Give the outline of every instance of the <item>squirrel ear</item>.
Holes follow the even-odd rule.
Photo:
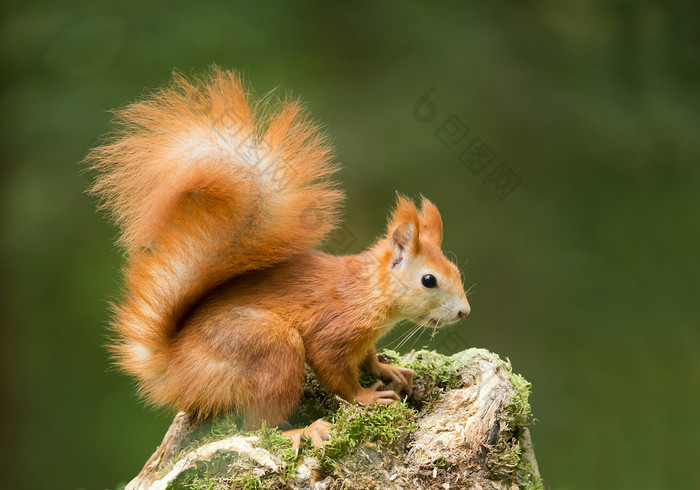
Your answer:
[[[440,247],[443,237],[443,226],[440,214],[436,206],[431,201],[424,197],[422,198],[420,218],[421,225],[421,232],[434,243]]]
[[[407,221],[399,224],[393,231],[391,235],[391,240],[392,246],[402,251],[406,251],[412,254],[416,254],[418,250],[418,242],[417,237],[419,232],[417,227],[412,223]]]
[[[399,196],[396,207],[392,215],[389,227],[390,238],[392,246],[400,251],[405,251],[414,255],[419,252],[419,243],[420,225],[418,213],[414,203],[403,196]]]

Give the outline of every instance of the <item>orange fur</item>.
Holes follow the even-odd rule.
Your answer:
[[[92,151],[89,158],[99,177],[92,188],[121,229],[120,243],[126,251],[125,297],[115,308],[113,350],[118,366],[138,379],[140,391],[153,404],[167,404],[201,417],[231,410],[240,411],[248,427],[282,422],[298,404],[306,361],[327,388],[351,401],[391,403],[393,396],[359,387],[358,368],[363,362],[378,374],[393,379],[399,392],[410,376],[375,360],[374,343],[393,323],[404,318],[436,325],[450,323],[469,311],[457,268],[441,253],[442,223],[436,207],[424,198],[420,212],[407,198],[399,198],[385,236],[366,252],[355,256],[335,257],[313,250],[335,225],[342,195],[329,178],[336,170],[327,141],[294,100],[287,99],[275,108],[251,104],[237,75],[214,68],[209,76],[192,82],[178,75],[170,86],[116,113],[120,127],[110,142]],[[441,287],[428,291],[419,282],[425,271],[438,275]]]

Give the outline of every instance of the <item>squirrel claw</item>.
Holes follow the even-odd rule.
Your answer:
[[[310,438],[314,447],[315,448],[324,451],[323,440],[330,440],[330,430],[332,424],[322,419],[318,419],[306,428],[296,429],[286,431],[282,431],[282,435],[292,440],[292,446],[295,451],[295,459],[298,455],[302,436]]]
[[[295,458],[298,457],[299,450],[301,441],[301,432],[293,433],[295,434],[289,434],[288,436],[287,432],[295,432],[293,431],[286,431],[281,434],[291,439],[292,443],[292,446],[294,450]]]

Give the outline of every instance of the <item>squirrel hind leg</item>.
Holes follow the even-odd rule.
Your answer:
[[[221,308],[220,304],[214,310],[205,309],[192,317],[181,332],[173,347],[173,355],[166,374],[169,402],[184,411],[209,416],[228,411],[235,411],[241,416],[245,430],[257,429],[264,423],[269,427],[275,426],[287,419],[297,406],[301,397],[304,378],[304,346],[300,333],[273,313],[251,308]]]
[[[304,379],[304,352],[302,340],[298,332],[291,328],[287,333],[286,343],[277,338],[278,345],[273,346],[265,352],[260,359],[253,361],[258,365],[251,370],[247,383],[251,387],[249,397],[245,404],[239,409],[243,419],[243,428],[247,430],[254,430],[259,428],[264,424],[268,427],[275,427],[285,422],[297,407],[301,398]]]

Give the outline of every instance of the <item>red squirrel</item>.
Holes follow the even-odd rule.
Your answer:
[[[152,404],[172,406],[199,419],[232,410],[241,415],[244,427],[276,426],[285,421],[299,404],[306,362],[326,389],[351,402],[391,404],[411,390],[413,371],[379,362],[373,345],[400,319],[436,327],[459,320],[470,312],[458,268],[441,252],[442,222],[437,207],[424,197],[419,210],[408,198],[399,197],[385,234],[364,253],[339,257],[314,250],[336,225],[343,195],[331,177],[337,169],[329,142],[296,99],[252,101],[237,74],[216,68],[198,80],[176,75],[169,86],[116,112],[117,128],[105,144],[92,150],[88,158],[97,176],[92,188],[121,230],[119,241],[126,255],[124,298],[114,307],[112,352],[119,367],[138,380],[139,392]],[[363,388],[358,381],[358,370],[362,365],[373,375],[391,382],[385,387]],[[289,436],[297,439],[303,434],[313,435],[315,444],[327,436],[328,423],[319,423]]]

